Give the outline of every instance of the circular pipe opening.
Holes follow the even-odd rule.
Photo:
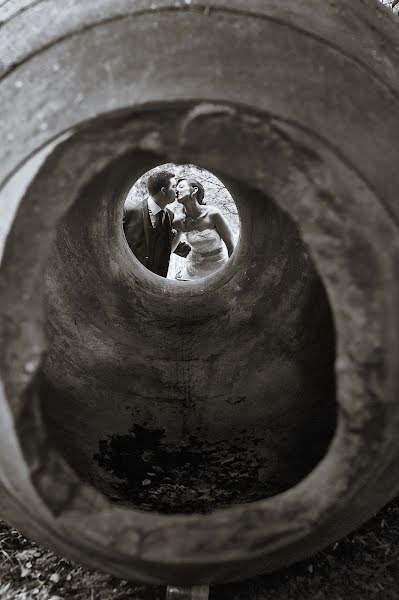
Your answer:
[[[71,532],[71,553],[89,562],[108,566],[117,574],[136,573],[149,579],[169,577],[171,565],[180,581],[209,581],[210,560],[216,565],[212,580],[241,576],[244,565],[259,573],[261,556],[271,556],[270,569],[283,563],[290,551],[297,557],[336,537],[336,506],[353,514],[349,501],[371,475],[363,470],[365,462],[375,468],[375,458],[361,450],[380,434],[377,405],[366,393],[370,378],[354,367],[371,364],[374,342],[358,328],[359,318],[370,309],[360,285],[362,278],[354,270],[346,240],[362,245],[363,233],[376,220],[363,211],[364,201],[389,232],[374,196],[332,153],[286,124],[264,121],[259,116],[199,107],[146,115],[128,115],[87,125],[54,151],[27,190],[9,236],[2,267],[4,275],[4,315],[8,315],[6,364],[10,365],[7,387],[17,443],[25,462],[15,462],[3,465],[11,481],[24,482],[42,512],[35,521],[42,540],[54,540],[55,521],[60,533]],[[265,225],[289,222],[286,233],[295,229],[296,235],[283,238],[303,245],[297,223],[327,286],[339,335],[337,371],[339,423],[331,446],[324,459],[298,484],[287,484],[287,492],[264,501],[246,503],[236,498],[219,511],[210,506],[199,509],[210,514],[157,514],[156,510],[133,510],[138,505],[118,496],[112,504],[102,494],[115,495],[115,476],[91,470],[101,440],[109,444],[115,434],[138,436],[128,415],[120,431],[106,431],[105,420],[114,417],[119,386],[137,396],[136,382],[148,378],[148,332],[159,351],[156,381],[170,363],[170,332],[204,329],[189,354],[177,345],[180,372],[207,347],[220,317],[229,338],[243,325],[263,324],[266,316],[281,316],[290,304],[277,294],[291,269],[285,269],[280,281],[271,268],[276,262],[259,263],[273,245],[273,235],[265,238]],[[123,202],[134,181],[147,170],[169,160],[201,164],[219,176],[237,200],[242,228],[239,247],[225,268],[206,280],[189,286],[153,275],[133,258],[122,229]],[[55,389],[49,378],[54,339],[71,325],[71,330],[63,340],[66,374],[74,360],[78,373],[89,376],[80,403],[73,404],[73,375],[64,389]],[[74,325],[67,310],[63,322],[50,309],[44,316],[41,281],[47,269],[48,309],[57,298],[76,309],[82,299],[92,302],[91,323],[79,319],[82,349],[89,343],[101,351],[94,356],[81,351],[73,338]],[[102,388],[101,369],[90,370],[91,366],[106,365],[115,348],[128,348],[125,365],[135,367],[126,374],[116,364],[113,394]],[[63,431],[64,423],[51,422],[64,394],[64,405],[80,436],[81,448],[74,448]],[[12,254],[27,226],[41,234],[30,236],[32,252],[24,256]],[[364,349],[352,369],[345,353],[359,347],[359,337],[365,337]],[[286,419],[281,430],[289,440],[297,439],[298,424]],[[128,313],[129,331],[115,319],[114,304]],[[279,476],[289,464],[284,444],[277,453]],[[40,377],[33,377],[42,347],[49,351]],[[298,412],[308,426],[317,414],[308,405]],[[91,419],[105,429],[89,440]],[[174,134],[179,127],[184,130],[176,157]],[[111,282],[119,302],[105,303]],[[253,294],[260,289],[274,292],[255,303]],[[274,404],[280,417],[294,414],[284,405]],[[221,337],[212,349],[217,359],[225,347]],[[310,382],[314,379],[321,355],[315,353]],[[250,150],[249,155],[230,151],[241,143]],[[48,340],[42,340],[44,318],[49,317]],[[378,251],[371,243],[367,256],[378,261]],[[212,435],[218,425],[226,427],[226,420],[213,418]],[[34,515],[25,502],[26,516],[30,529]],[[351,219],[339,219],[342,202]],[[257,355],[267,362],[266,341]],[[161,509],[173,513],[185,510],[180,505]],[[90,561],[91,552],[101,547],[100,557]],[[244,350],[250,339],[244,335],[238,339]],[[315,349],[323,334],[319,329],[313,341]],[[54,246],[53,234],[57,218],[60,224]],[[20,316],[17,336],[9,334]],[[292,296],[294,306],[308,294]],[[86,283],[74,290],[73,277]],[[164,396],[156,396],[163,408],[168,406]],[[13,277],[19,268],[30,277]],[[358,521],[367,513],[366,505],[359,510]],[[291,321],[274,319],[284,329]],[[231,383],[237,383],[236,372],[230,371]],[[81,519],[88,525],[82,538]],[[315,498],[314,489],[323,489],[323,494]],[[57,548],[66,547],[58,535]],[[290,339],[291,358],[297,358]],[[268,418],[263,433],[274,421]],[[327,346],[335,355],[335,342]],[[132,572],[131,559],[139,559]],[[274,218],[276,209],[285,219]],[[100,287],[91,285],[93,279],[101,282]],[[84,355],[93,362],[79,362]],[[94,388],[101,396],[89,396]],[[80,477],[67,466],[65,457]],[[310,273],[317,271],[310,260]],[[323,441],[327,450],[330,434]],[[335,388],[332,366],[330,381]],[[64,377],[60,367],[55,376]],[[262,519],[268,526],[258,528]],[[279,337],[269,336],[268,344]],[[258,389],[266,389],[263,379]],[[97,241],[110,240],[107,246]]]
[[[129,192],[124,207],[124,231],[129,247],[138,260],[152,272],[167,278],[189,283],[209,276],[225,266],[237,245],[240,228],[238,210],[232,197],[225,185],[212,173],[195,165],[178,165],[171,163],[155,167],[140,177]]]
[[[139,174],[161,161],[152,153],[126,154],[93,178],[60,222],[47,269],[47,295],[49,344],[41,385],[43,415],[54,444],[80,476],[116,503],[162,513],[206,513],[222,507],[259,500],[291,488],[309,473],[325,454],[334,432],[336,419],[334,371],[335,349],[334,327],[326,292],[297,226],[267,195],[235,180],[220,176],[236,200],[242,226],[240,244],[231,260],[211,277],[187,284],[154,275],[133,257],[122,230],[122,213],[127,191]]]
[[[353,46],[353,23],[367,36],[367,19],[375,17],[371,9],[366,21],[326,3],[304,23],[302,11],[282,10],[277,5],[249,12],[220,7],[209,15],[198,6],[141,12],[140,3],[134,5],[135,18],[124,14],[95,23],[85,12],[85,26],[74,35],[62,36],[62,24],[49,46],[16,62],[10,55],[12,70],[4,81],[5,119],[10,135],[3,162],[3,179],[31,152],[64,129],[79,127],[79,140],[56,153],[28,191],[15,220],[6,248],[1,286],[5,349],[2,365],[5,393],[0,395],[3,411],[1,443],[3,492],[13,508],[6,511],[29,531],[81,559],[124,576],[192,583],[248,576],[298,558],[337,538],[376,510],[394,492],[395,466],[397,313],[397,232],[394,201],[396,155],[393,151],[396,127],[392,105],[396,91],[392,68],[396,58],[383,42],[394,33],[386,18],[374,31],[371,46],[387,61],[370,64],[370,45]],[[337,333],[336,370],[339,422],[333,443],[323,462],[300,484],[275,498],[201,515],[162,516],[113,505],[77,479],[45,437],[48,429],[42,427],[33,372],[48,344],[44,337],[42,282],[55,223],[88,182],[116,158],[133,149],[156,153],[158,161],[196,162],[275,200],[299,225],[328,292]],[[131,298],[131,287],[123,284],[127,280],[144,290],[148,301],[159,292],[159,280],[120,262],[109,261],[110,270],[122,281],[121,289]],[[239,263],[238,252],[224,271],[207,282],[206,295],[227,291],[229,277],[237,283],[233,265]],[[69,83],[61,97],[58,85],[43,86],[43,73],[49,74],[53,64],[70,71]],[[196,71],[185,43],[176,43],[176,20],[182,29],[195,29]],[[177,282],[172,291],[191,308],[190,298],[201,298],[201,285],[194,285],[187,296]],[[121,110],[123,125],[115,118],[107,132],[105,110]],[[92,68],[92,61],[79,60],[95,47],[100,71]],[[32,102],[27,104],[24,89],[15,94],[20,81],[30,82]],[[129,313],[143,315],[143,302],[137,298]],[[29,253],[20,253],[21,238],[29,244]],[[96,325],[100,332],[107,321],[106,311]],[[370,132],[379,130],[377,143],[372,143]],[[154,321],[167,321],[166,308],[162,318],[156,312]],[[325,101],[332,80],[335,92]],[[231,63],[231,48],[235,49],[236,62]],[[109,343],[104,346],[103,359],[107,359]],[[131,40],[141,51],[132,53]],[[164,45],[168,52],[153,52]]]

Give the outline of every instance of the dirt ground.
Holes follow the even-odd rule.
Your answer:
[[[274,574],[232,584],[211,587],[210,600],[397,600],[399,596],[399,497],[386,507],[359,530],[310,559]],[[129,582],[76,565],[31,542],[4,523],[0,521],[0,600],[160,600],[165,598],[165,588]]]

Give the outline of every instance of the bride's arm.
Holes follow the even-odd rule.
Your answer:
[[[213,209],[212,219],[217,230],[220,236],[226,245],[229,257],[230,257],[234,250],[234,242],[233,233],[226,219],[220,211],[216,208]]]
[[[184,223],[184,219],[177,218],[173,220],[172,227],[175,231],[175,234],[172,243],[171,252],[175,252],[181,241],[181,236],[185,229]]]
[[[185,224],[185,213],[179,206],[175,213],[174,212],[174,217],[172,225],[172,227],[181,233],[186,231]]]
[[[176,231],[176,233],[173,239],[172,244],[171,251],[182,257],[186,257],[192,248],[185,242],[181,242],[181,235],[186,231],[185,224],[185,214],[183,211],[179,211],[174,217],[172,224],[172,228]]]
[[[186,232],[185,224],[185,220],[184,217],[178,217],[173,220],[172,227],[178,231],[178,232],[182,233]]]

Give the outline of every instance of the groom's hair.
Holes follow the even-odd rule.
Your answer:
[[[170,180],[176,175],[172,172],[168,171],[159,171],[151,175],[150,175],[147,181],[147,185],[148,191],[151,196],[154,196],[161,191],[162,188],[164,187],[168,188]]]

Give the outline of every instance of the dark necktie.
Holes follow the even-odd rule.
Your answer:
[[[165,212],[166,211],[162,210],[158,212],[157,216],[156,229],[160,230],[162,227],[164,223],[165,217]]]

